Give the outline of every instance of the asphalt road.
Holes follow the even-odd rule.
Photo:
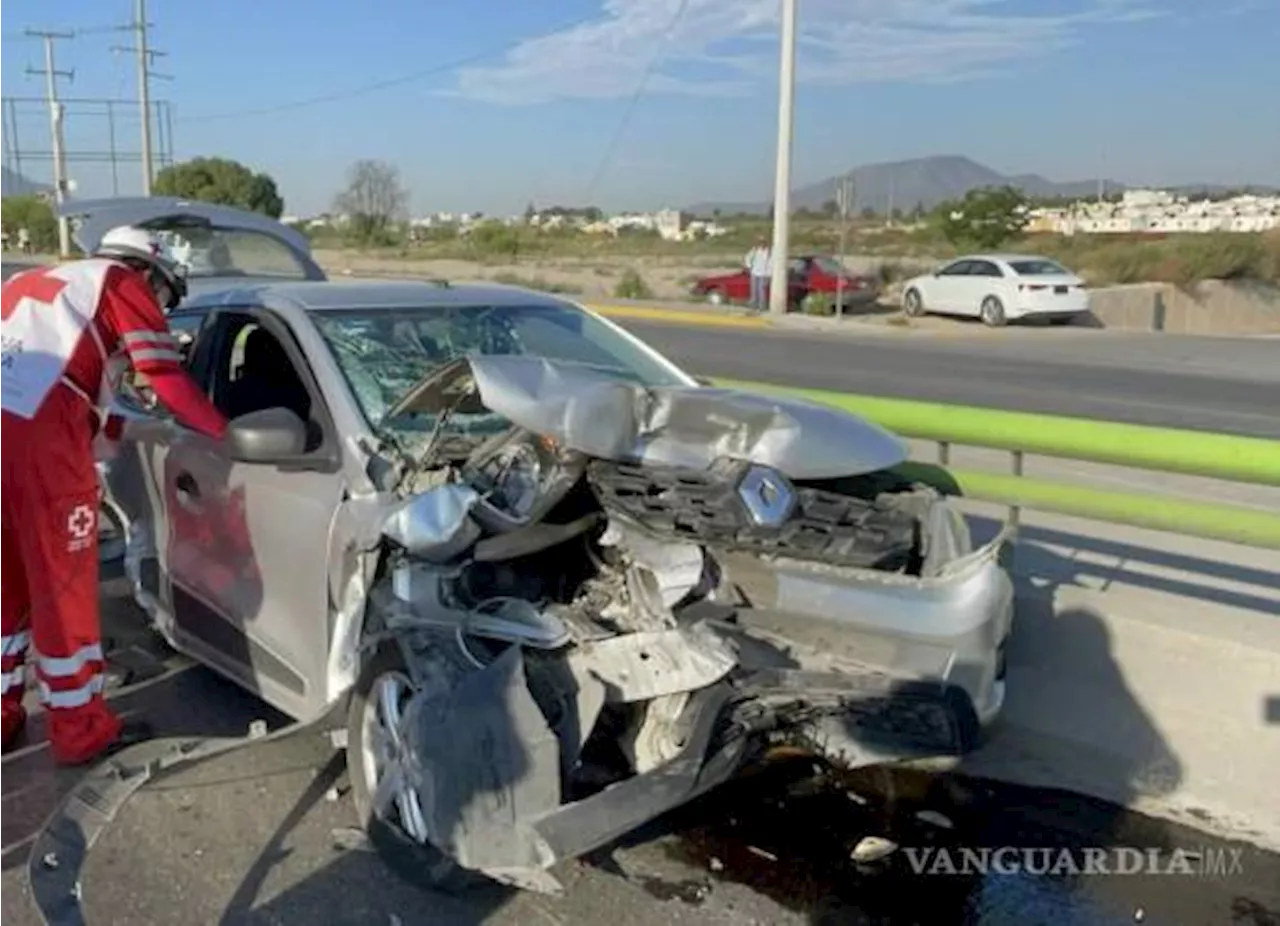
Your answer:
[[[801,387],[1114,420],[1128,423],[1190,428],[1280,439],[1280,339],[1203,337],[1058,328],[1010,328],[992,332],[960,321],[934,331],[869,330],[871,325],[837,333],[696,327],[691,325],[656,324],[625,318],[617,321],[694,374],[768,382]]]
[[[1122,926],[1129,923],[1280,925],[1280,858],[1068,795],[946,777],[869,775],[815,785],[808,763],[728,786],[591,857],[556,866],[566,891],[560,898],[495,889],[460,898],[434,893],[393,876],[356,831],[343,764],[324,736],[304,730],[284,739],[267,741],[155,778],[127,802],[90,852],[78,881],[88,925],[186,924],[412,924],[516,926],[668,926],[674,924],[821,926],[876,924]],[[146,715],[163,735],[232,734],[258,718],[277,728],[279,715],[237,688],[155,643],[117,580],[106,583],[104,609],[112,669],[133,671],[111,695],[118,710]],[[1005,846],[1082,854],[1086,847],[1170,850],[1221,852],[1234,862],[1215,873],[1067,876],[1021,873],[919,875],[911,871],[911,851]],[[4,817],[3,922],[8,926],[40,924],[28,891],[25,848],[77,773],[52,769],[36,726],[29,747],[3,760]],[[889,836],[903,847],[879,862],[854,863],[849,851],[863,836]]]

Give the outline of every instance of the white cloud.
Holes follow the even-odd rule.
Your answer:
[[[599,18],[562,31],[521,42],[496,65],[468,67],[459,71],[457,94],[493,103],[522,104],[564,99],[609,99],[633,95],[652,62],[657,62],[646,85],[646,92],[693,95],[737,95],[761,90],[776,75],[779,0],[688,0],[680,17],[681,0],[605,0]],[[1086,27],[1140,20],[1157,14],[1138,0],[1076,0],[1072,11],[1043,15],[1017,14],[1014,0],[799,0],[798,81],[831,85],[876,81],[933,81],[963,79],[1015,61],[1039,57],[1077,42]]]

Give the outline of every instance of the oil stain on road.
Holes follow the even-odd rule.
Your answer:
[[[662,821],[659,841],[672,859],[706,874],[672,880],[648,876],[630,878],[659,900],[701,906],[724,881],[745,885],[820,926],[875,924],[1112,926],[1116,924],[1238,924],[1280,926],[1280,857],[1072,795],[922,773],[874,771],[850,776],[813,768],[808,762],[787,762],[743,780]],[[593,860],[608,866],[606,853]]]

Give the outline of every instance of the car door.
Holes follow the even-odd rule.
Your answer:
[[[929,310],[942,313],[962,313],[964,309],[970,267],[973,261],[966,259],[960,259],[942,267],[932,278],[925,281],[924,301]]]
[[[1007,303],[1007,298],[1004,292],[1004,274],[998,264],[990,260],[982,259],[971,261],[964,298],[963,313],[968,316],[980,317],[982,303],[988,296],[995,295]]]
[[[281,379],[295,376],[303,406],[294,408],[308,423],[309,445],[301,456],[269,463],[248,463],[231,459],[224,444],[186,430],[168,445],[159,471],[168,528],[162,555],[176,646],[229,676],[295,718],[311,717],[324,708],[329,604],[328,574],[330,529],[343,493],[339,444],[321,390],[287,322],[261,306],[218,310],[202,333],[192,363],[211,399],[224,413],[251,410],[243,400],[266,402]],[[273,369],[247,371],[249,342],[273,337],[285,360]]]

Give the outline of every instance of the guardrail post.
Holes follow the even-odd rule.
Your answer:
[[[950,460],[950,442],[946,441],[937,441],[938,455],[938,463],[944,466],[949,464]]]
[[[1017,477],[1021,477],[1023,473],[1024,453],[1020,450],[1011,451],[1012,474]],[[1009,508],[1009,523],[1016,529],[1020,521],[1020,514],[1021,506],[1012,504]]]

